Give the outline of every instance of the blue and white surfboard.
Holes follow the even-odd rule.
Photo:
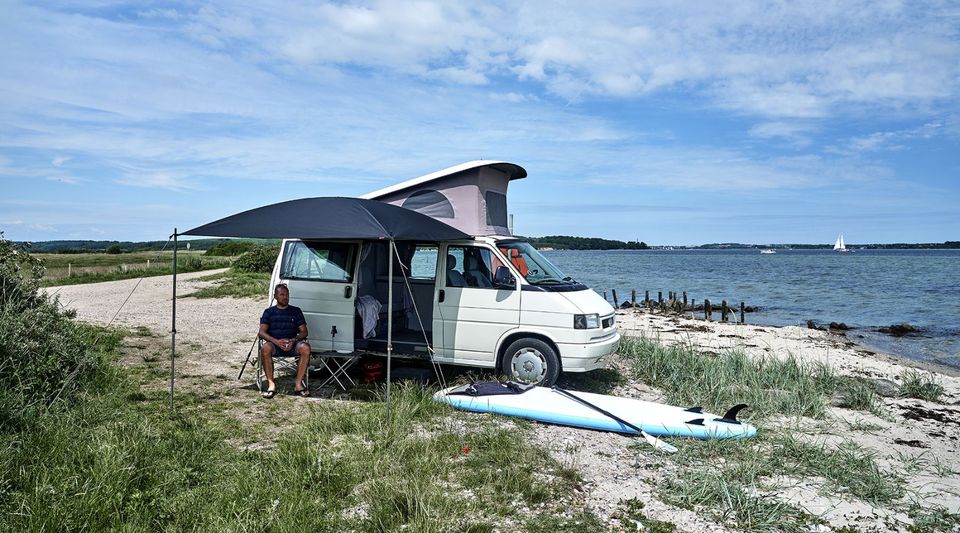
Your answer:
[[[468,411],[493,413],[567,426],[637,435],[633,425],[654,436],[671,436],[710,439],[746,438],[754,436],[757,430],[754,426],[737,420],[736,415],[745,405],[735,406],[722,416],[702,411],[699,407],[684,408],[628,398],[581,392],[570,392],[543,387],[511,386],[490,383],[459,386],[441,390],[434,395],[434,399]],[[497,391],[497,387],[510,390]]]

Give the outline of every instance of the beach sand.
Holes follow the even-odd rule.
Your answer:
[[[913,522],[904,510],[912,499],[923,510],[942,508],[951,513],[960,513],[960,457],[957,452],[960,439],[960,378],[949,372],[936,372],[936,378],[946,391],[938,403],[909,398],[881,397],[880,415],[831,406],[826,420],[786,419],[775,422],[779,427],[796,427],[805,439],[854,442],[873,453],[878,464],[903,475],[908,495],[901,501],[883,506],[829,492],[818,479],[774,479],[755,490],[763,496],[786,502],[821,518],[824,530],[849,526],[864,530],[906,530]],[[577,470],[583,480],[580,489],[583,502],[615,530],[623,526],[614,516],[631,497],[643,503],[645,517],[675,524],[678,531],[721,531],[737,529],[708,509],[683,509],[660,500],[658,484],[678,474],[678,467],[639,440],[627,436],[534,423],[533,437],[561,463]],[[712,354],[735,348],[756,357],[796,357],[804,361],[822,361],[841,373],[897,383],[903,371],[920,365],[867,349],[840,335],[797,327],[774,327],[711,322],[630,309],[617,311],[621,335],[643,337],[668,345],[681,344]],[[243,399],[247,405],[231,411],[250,421],[264,415],[249,373],[241,382],[235,378],[253,341],[258,319],[267,299],[198,299],[182,296],[177,304],[177,386],[182,389],[229,391],[231,403]],[[171,281],[169,276],[51,288],[65,307],[76,309],[79,320],[149,330],[153,342],[136,337],[126,343],[124,364],[142,365],[148,351],[161,358],[171,339]],[[615,390],[614,394],[662,402],[661,392],[641,382],[629,381]],[[184,295],[214,282],[197,280],[211,272],[180,275],[177,294]],[[305,404],[330,402],[318,396],[300,403]],[[673,445],[684,446],[683,439],[671,439]]]

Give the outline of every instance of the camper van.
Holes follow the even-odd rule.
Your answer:
[[[430,359],[436,362],[495,369],[514,380],[551,386],[562,372],[582,372],[600,368],[617,348],[619,340],[613,307],[597,293],[563,273],[529,243],[511,236],[506,209],[506,189],[509,181],[527,176],[523,168],[507,162],[473,161],[362,196],[388,202],[429,215],[473,236],[469,239],[441,242],[396,242],[393,254],[387,241],[338,240],[324,241],[284,240],[273,271],[271,286],[286,282],[291,292],[291,304],[301,308],[306,318],[311,346],[315,352],[360,353],[387,353],[387,316],[392,316],[392,353],[397,356]],[[392,284],[392,307],[388,296]]]

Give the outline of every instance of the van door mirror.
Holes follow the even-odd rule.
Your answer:
[[[497,267],[494,277],[493,283],[496,288],[503,289],[516,289],[516,278],[511,273],[509,269],[505,266],[502,265]]]

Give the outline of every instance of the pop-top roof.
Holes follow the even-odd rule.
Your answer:
[[[362,195],[360,198],[377,200],[410,209],[432,217],[474,236],[493,235],[509,235],[506,194],[509,181],[526,177],[527,173],[523,167],[509,162],[479,160],[467,162]]]

